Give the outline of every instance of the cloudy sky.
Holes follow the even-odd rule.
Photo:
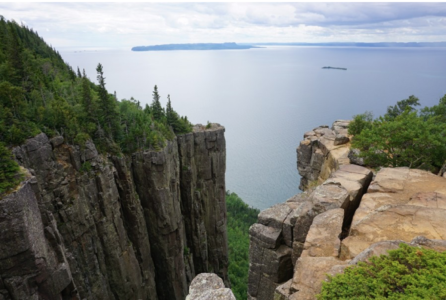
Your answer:
[[[423,3],[419,2],[401,3],[344,3],[295,3],[264,2],[260,3],[232,3],[228,2],[216,3],[205,2],[201,3],[90,3],[82,2],[60,3],[10,3],[0,2],[0,14],[9,20],[13,19],[34,29],[49,43],[57,49],[72,48],[127,48],[139,45],[151,45],[171,43],[222,42],[397,42],[415,42],[446,41],[446,2]]]

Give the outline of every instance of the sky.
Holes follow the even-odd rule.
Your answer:
[[[93,3],[83,2],[46,3],[32,2],[0,2],[0,15],[32,28],[50,44],[57,49],[85,48],[100,49],[127,49],[135,46],[177,43],[220,43],[224,42],[255,43],[274,42],[278,43],[299,42],[433,42],[446,41],[446,2],[433,2],[429,3],[417,2],[393,2],[389,3],[367,2],[358,3],[346,2],[311,3],[297,2],[228,2],[172,3],[152,2],[118,3],[97,2]]]

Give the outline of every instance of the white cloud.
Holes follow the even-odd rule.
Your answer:
[[[171,43],[236,41],[237,42],[321,42],[344,41],[367,42],[392,41],[446,41],[446,3],[262,3],[124,3],[0,3],[1,14],[8,19],[13,19],[34,29],[56,48],[65,47],[129,47],[140,45]]]

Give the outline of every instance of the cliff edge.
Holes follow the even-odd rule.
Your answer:
[[[421,246],[441,251],[446,251],[446,205],[446,178],[434,175],[428,172],[406,168],[383,168],[374,175],[371,170],[358,165],[350,164],[349,154],[350,150],[347,133],[348,121],[341,120],[334,123],[331,129],[326,126],[319,127],[305,134],[304,138],[297,150],[298,156],[298,169],[302,176],[301,188],[310,188],[304,192],[261,212],[258,217],[258,222],[250,228],[250,264],[248,288],[248,299],[255,300],[316,299],[327,273],[332,275],[343,272],[344,268],[360,261],[365,261],[372,255],[386,254],[388,249],[396,249],[401,242],[417,247]]]
[[[188,292],[188,287],[195,275],[201,272],[215,272],[228,284],[225,191],[225,177],[226,160],[224,127],[213,123],[210,129],[200,125],[194,127],[193,132],[175,138],[159,151],[145,151],[122,157],[100,155],[90,140],[82,147],[65,144],[61,136],[50,139],[42,133],[12,150],[20,165],[29,170],[30,174],[18,190],[0,199],[1,256],[0,261],[0,299],[184,299]]]

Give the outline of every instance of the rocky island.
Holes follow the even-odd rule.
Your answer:
[[[343,70],[347,70],[347,68],[335,67],[328,66],[324,66],[324,67],[321,68],[324,69],[330,69]]]

